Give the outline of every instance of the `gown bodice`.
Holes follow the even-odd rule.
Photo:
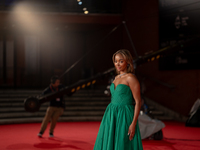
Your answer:
[[[111,102],[112,104],[121,105],[132,105],[133,103],[133,97],[132,92],[129,86],[128,86],[124,84],[118,84],[115,88],[115,84],[113,82],[110,87],[111,95]]]

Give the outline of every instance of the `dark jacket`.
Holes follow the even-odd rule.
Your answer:
[[[57,107],[61,107],[65,108],[65,103],[63,97],[63,95],[60,96],[54,99],[50,100],[50,106]],[[64,85],[59,85],[57,89],[54,89],[51,85],[45,89],[42,94],[43,95],[51,94],[52,93],[56,92],[65,87]]]

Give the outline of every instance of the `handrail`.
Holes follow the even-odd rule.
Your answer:
[[[169,84],[164,82],[157,79],[143,74],[139,72],[136,73],[139,74],[139,75],[145,77],[143,78],[147,78],[159,84],[169,88],[172,89],[173,89],[177,86]]]

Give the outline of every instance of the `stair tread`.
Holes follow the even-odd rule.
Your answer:
[[[100,121],[101,120],[107,106],[110,102],[111,100],[110,96],[106,96],[103,91],[106,90],[102,88],[97,90],[91,89],[85,89],[78,91],[71,96],[64,96],[66,106],[63,115],[59,118],[61,122],[62,121],[79,121],[84,120],[82,121],[91,120],[96,120]],[[40,107],[39,111],[34,113],[26,112],[24,108],[24,100],[29,97],[32,96],[40,95],[41,94],[43,90],[12,90],[8,91],[4,90],[6,91],[0,91],[0,123],[1,125],[3,121],[4,123],[15,122],[41,122],[46,112],[47,107],[49,106],[49,102],[42,103]],[[174,118],[170,116],[169,116],[161,110],[155,106],[149,104],[148,108],[149,112],[152,117],[156,119],[157,118],[161,120],[171,120]]]
[[[33,118],[14,118],[4,119],[0,119],[0,124],[7,124],[22,123],[33,123],[33,122],[37,123],[41,123],[43,119],[43,117],[35,117]],[[99,121],[103,118],[100,116],[79,116],[67,117],[63,117],[61,116],[58,120],[58,122],[76,121]]]

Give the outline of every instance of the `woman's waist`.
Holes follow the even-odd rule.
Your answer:
[[[131,100],[120,100],[122,101],[116,100],[111,100],[111,104],[120,105],[133,105],[133,101]]]

